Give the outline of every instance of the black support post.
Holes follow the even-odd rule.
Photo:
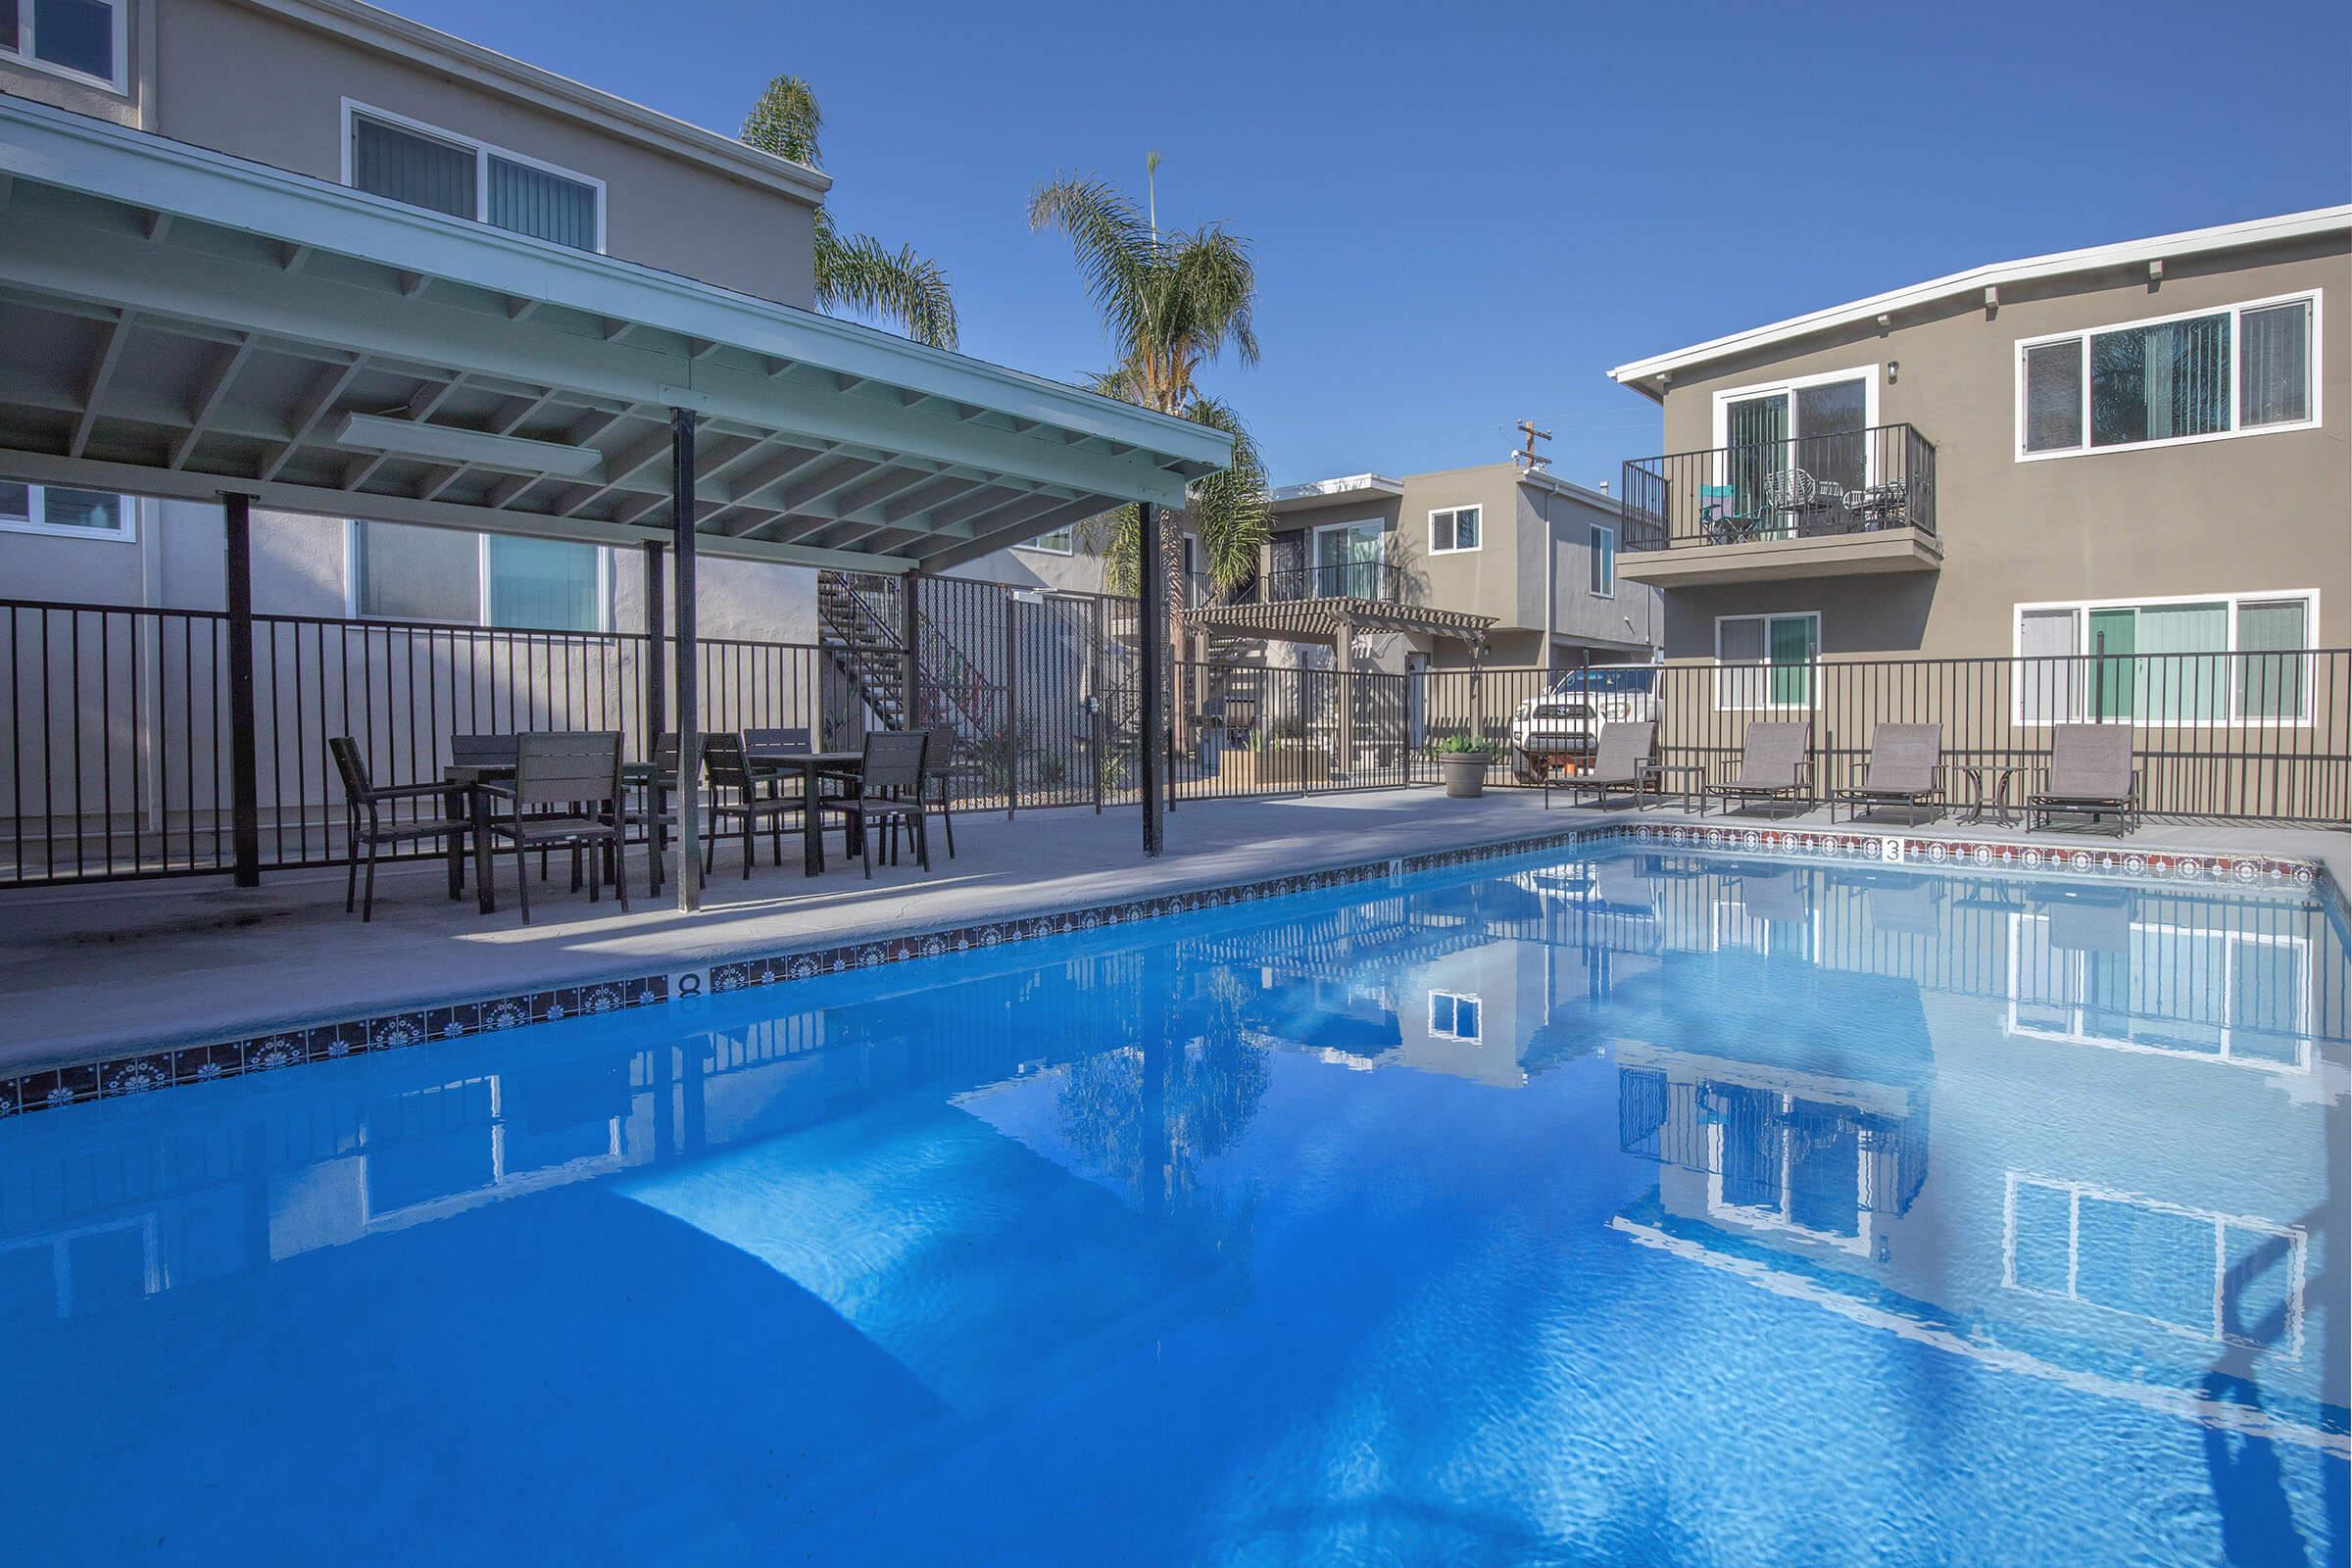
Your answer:
[[[919,637],[920,615],[919,598],[921,578],[919,573],[909,572],[899,577],[899,638],[903,651],[901,678],[902,682],[902,727],[910,731],[924,728],[920,699]]]
[[[695,578],[696,561],[695,507],[697,416],[691,410],[673,407],[671,419],[673,473],[674,615],[676,627],[676,683],[680,746],[679,837],[677,890],[679,910],[690,912],[699,907],[702,892],[699,695]]]
[[[227,614],[233,880],[237,887],[257,887],[260,882],[260,837],[249,496],[223,492],[225,610]]]
[[[664,544],[649,540],[643,545],[646,646],[643,670],[644,682],[643,710],[646,733],[644,755],[651,759],[666,726],[666,641],[667,635],[663,564]]]
[[[1138,745],[1138,760],[1142,792],[1144,851],[1147,857],[1159,857],[1163,848],[1162,792],[1163,778],[1163,739],[1166,700],[1160,643],[1165,631],[1165,586],[1158,514],[1153,503],[1140,503],[1139,676],[1142,688]]]

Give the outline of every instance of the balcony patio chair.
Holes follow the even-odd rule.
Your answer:
[[[878,829],[889,833],[887,852],[891,863],[896,864],[901,831],[912,837],[920,868],[929,871],[925,784],[929,731],[868,733],[865,742],[858,795],[820,801],[819,811],[840,814],[859,841],[865,875],[870,880]]]
[[[748,879],[756,857],[755,833],[763,825],[770,839],[772,861],[782,865],[782,837],[787,831],[797,834],[815,830],[807,820],[803,798],[797,794],[763,794],[762,780],[755,770],[742,734],[720,733],[706,737],[703,752],[704,773],[710,787],[710,829],[704,841],[705,875],[710,873],[719,837],[730,830],[741,834],[744,878]]]
[[[1799,721],[1756,721],[1746,727],[1741,756],[1736,764],[1719,760],[1718,767],[1736,766],[1736,772],[1708,784],[1699,806],[1703,816],[1708,799],[1720,800],[1728,814],[1735,801],[1751,804],[1762,801],[1805,803],[1811,796],[1810,725]]]
[[[1919,825],[1919,809],[1941,797],[1942,727],[1938,724],[1882,724],[1874,732],[1871,752],[1860,782],[1831,791],[1829,806],[1833,824],[1839,801],[1846,803],[1850,822],[1866,810],[1898,806],[1906,809],[1906,825]]]
[[[622,772],[622,739],[617,731],[529,732],[516,737],[515,770],[511,783],[492,782],[481,786],[492,795],[512,802],[512,815],[491,820],[492,835],[515,845],[521,920],[530,923],[528,877],[522,863],[522,851],[563,846],[573,850],[576,882],[581,851],[587,851],[589,900],[594,903],[609,869],[624,913],[628,907],[623,841],[626,809]]]
[[[449,896],[454,899],[463,896],[463,848],[471,824],[450,785],[438,783],[375,786],[353,739],[338,736],[327,743],[346,794],[347,915],[359,901],[364,923],[371,920],[376,862],[380,849],[442,837],[449,852]],[[430,814],[405,820],[384,820],[382,807],[399,801],[436,799],[438,808]],[[366,849],[366,884],[364,898],[358,898],[362,848]]]
[[[1699,528],[1707,543],[1718,545],[1744,542],[1762,536],[1773,524],[1772,509],[1754,497],[1748,510],[1740,509],[1738,485],[1702,485],[1700,493]]]
[[[1604,807],[1611,791],[1632,793],[1638,806],[1643,789],[1655,790],[1659,780],[1656,754],[1656,722],[1610,721],[1603,724],[1596,744],[1593,764],[1588,771],[1556,780],[1571,793],[1571,806],[1577,805],[1577,791],[1594,791],[1596,807]],[[1548,809],[1554,776],[1547,772],[1544,779],[1544,808]]]
[[[2113,830],[2119,838],[2137,825],[2139,776],[2133,764],[2133,731],[2129,723],[2078,723],[2053,725],[2049,761],[2034,774],[2037,781],[2027,797],[2029,830],[2050,827],[2054,813],[2082,814],[2095,826],[2104,816],[2113,818]]]

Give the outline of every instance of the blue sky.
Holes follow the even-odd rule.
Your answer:
[[[1368,469],[1397,473],[1499,460],[1524,416],[1556,430],[1556,471],[1592,483],[1660,444],[1655,407],[1606,380],[1607,368],[1643,355],[1985,262],[2352,200],[2352,5],[1837,6],[1040,5],[790,5],[734,0],[651,9],[638,0],[388,0],[404,13],[694,122],[732,132],[769,75],[788,69],[812,80],[828,118],[823,151],[840,221],[934,253],[954,274],[967,353],[1064,379],[1101,368],[1108,356],[1062,241],[1025,228],[1026,194],[1056,169],[1097,172],[1142,189],[1144,150],[1159,148],[1162,220],[1225,222],[1256,247],[1262,364],[1212,368],[1208,381],[1250,418],[1279,483]]]

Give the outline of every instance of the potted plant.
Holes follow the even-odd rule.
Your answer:
[[[1493,749],[1484,739],[1466,736],[1452,736],[1440,740],[1435,747],[1442,780],[1448,798],[1477,798],[1481,796]]]

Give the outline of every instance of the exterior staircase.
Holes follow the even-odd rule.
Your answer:
[[[886,728],[908,728],[903,680],[907,653],[902,637],[901,595],[907,590],[902,579],[825,570],[818,577],[819,644],[830,664],[871,714]],[[916,618],[918,682],[923,708],[913,718],[915,727],[945,728],[954,736],[958,758],[976,752],[994,735],[995,693],[983,670],[922,613],[918,602]]]

